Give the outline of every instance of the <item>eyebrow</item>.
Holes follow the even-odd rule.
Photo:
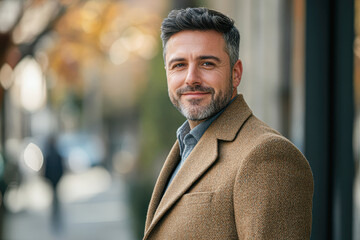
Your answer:
[[[206,55],[202,56],[199,56],[197,59],[203,60],[212,59],[218,62],[221,62],[220,58],[217,57],[212,55]],[[184,58],[173,58],[175,59],[171,59],[168,64],[169,66],[173,63],[176,62],[183,61],[186,59]]]
[[[172,63],[176,62],[183,61],[186,59],[184,58],[174,58],[172,59],[168,62],[169,67]]]
[[[202,60],[212,59],[218,62],[221,62],[220,58],[219,58],[215,56],[210,55],[206,55],[204,56],[200,56],[199,59]]]

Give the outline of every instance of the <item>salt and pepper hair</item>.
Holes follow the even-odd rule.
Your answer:
[[[230,18],[219,12],[205,8],[201,7],[202,8],[189,8],[177,10],[173,10],[169,13],[168,17],[163,20],[161,28],[161,37],[163,45],[163,51],[164,59],[165,61],[166,49],[166,45],[171,36],[179,32],[186,30],[194,30],[201,31],[214,30],[222,34],[226,44],[226,48],[225,50],[229,56],[230,60],[230,65],[232,69],[239,58],[239,52],[240,36],[239,32],[235,26],[234,21]]]

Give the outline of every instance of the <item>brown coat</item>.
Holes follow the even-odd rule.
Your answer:
[[[237,99],[212,123],[191,153],[163,196],[164,189],[170,176],[180,159],[178,141],[173,147],[166,160],[156,183],[149,206],[146,222],[144,239],[159,239],[163,240],[188,239],[286,239],[309,239],[311,230],[311,219],[313,188],[313,179],[310,167],[306,159],[296,147],[277,132],[269,127],[254,116],[240,94]]]

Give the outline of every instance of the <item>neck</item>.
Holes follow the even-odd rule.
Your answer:
[[[207,120],[208,119],[204,119],[202,120],[188,120],[190,128],[191,129],[195,128],[196,126],[203,122]]]

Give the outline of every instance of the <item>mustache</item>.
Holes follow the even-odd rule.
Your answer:
[[[190,92],[208,92],[212,94],[216,93],[215,92],[214,88],[208,87],[197,85],[193,87],[191,86],[187,86],[183,88],[181,88],[176,90],[176,94],[179,95]]]

